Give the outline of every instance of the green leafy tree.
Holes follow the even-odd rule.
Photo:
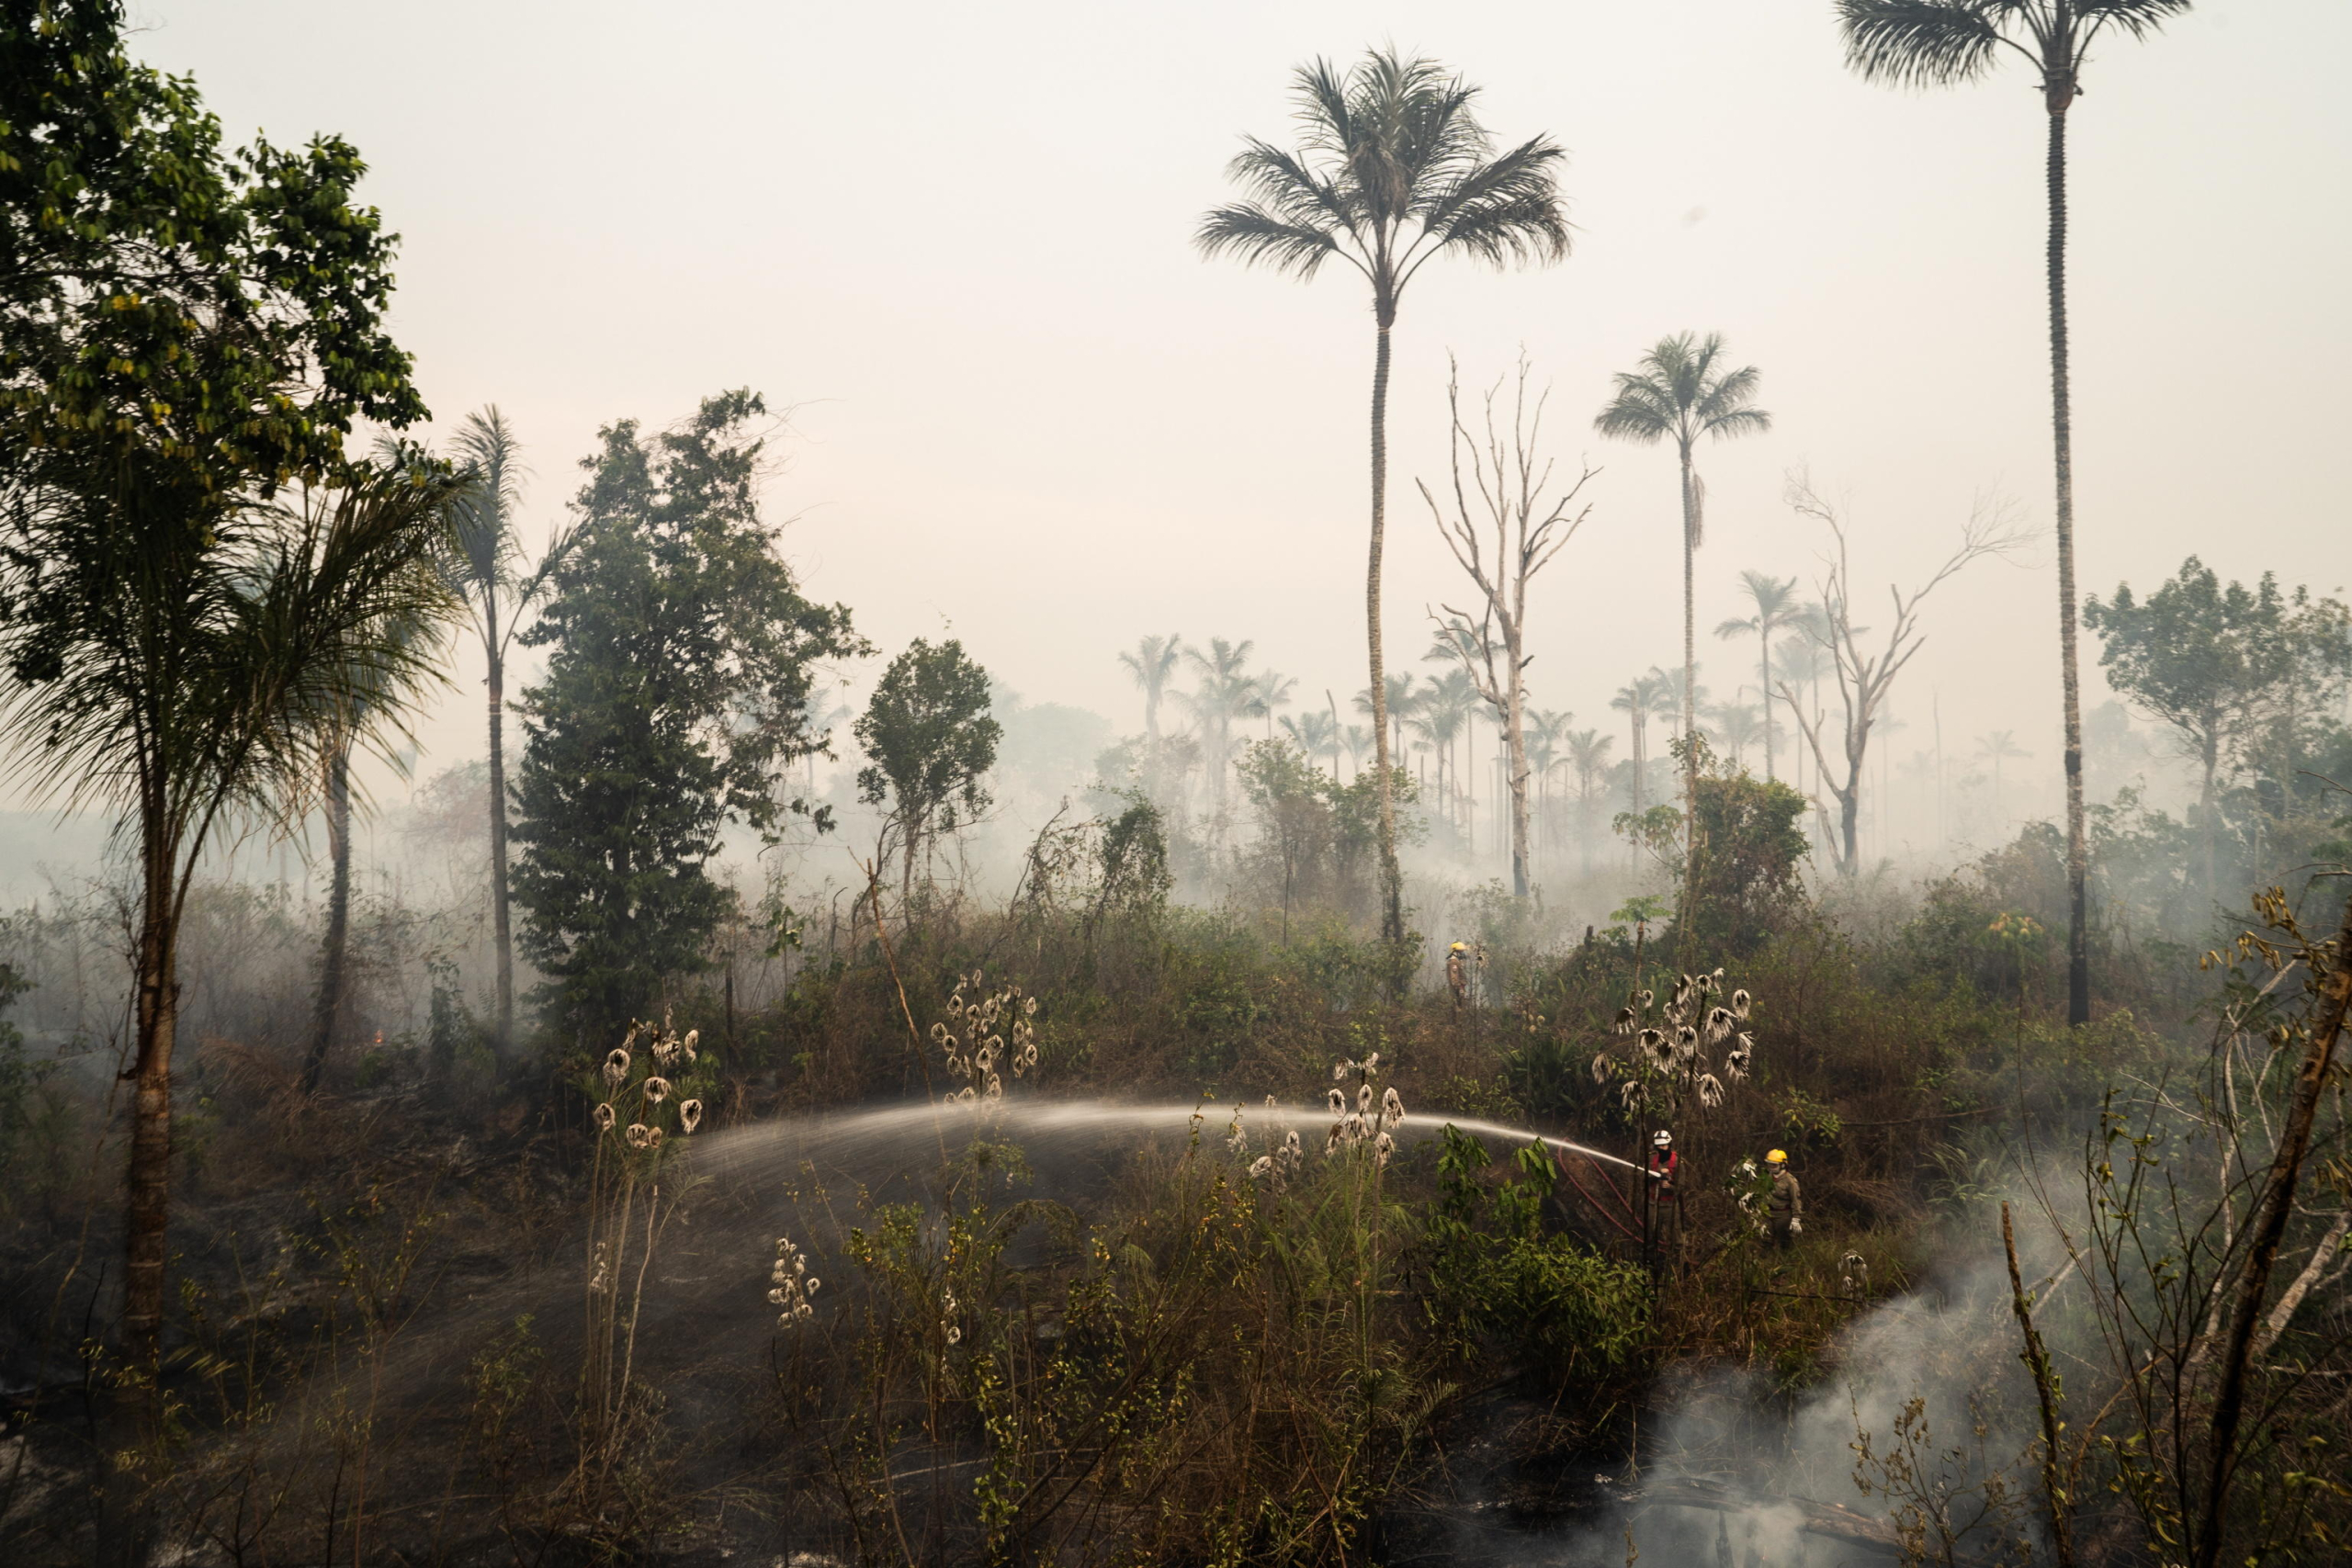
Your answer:
[[[986,811],[992,800],[981,783],[994,762],[1002,728],[989,714],[989,676],[955,638],[933,644],[918,637],[887,667],[865,712],[854,726],[857,739],[871,761],[857,775],[861,800],[888,807],[889,831],[897,840],[902,864],[901,899],[911,899],[915,863],[924,846]]]
[[[1380,613],[1386,485],[1385,415],[1394,325],[1404,291],[1424,265],[1442,254],[1464,254],[1495,265],[1555,262],[1567,255],[1570,231],[1555,181],[1564,152],[1546,137],[1535,137],[1498,155],[1472,107],[1477,91],[1431,61],[1375,50],[1345,74],[1322,59],[1298,69],[1293,81],[1304,145],[1290,152],[1252,137],[1228,168],[1250,198],[1207,213],[1195,238],[1204,255],[1229,254],[1308,281],[1334,258],[1357,271],[1371,289],[1376,336],[1371,406],[1371,494],[1366,611],[1376,784],[1381,793],[1382,936],[1393,944],[1405,942],[1390,746]]]
[[[2067,218],[2066,116],[2082,91],[2081,78],[2091,47],[2104,34],[2143,39],[2190,8],[2190,0],[1836,0],[1849,66],[1869,80],[1906,87],[1961,85],[1981,80],[2006,56],[2020,59],[2039,77],[2047,127],[2043,174],[2047,204],[2045,265],[2051,376],[2069,885],[2069,1019],[2076,1026],[2089,1021],[2086,823],[2082,781],[2082,728],[2078,668],[2065,251]]]
[[[1690,902],[1688,914],[1698,951],[1734,955],[1750,953],[1764,943],[1801,897],[1799,875],[1811,846],[1799,826],[1809,806],[1806,796],[1776,780],[1759,780],[1736,765],[1703,769],[1697,796],[1698,897]]]
[[[2176,576],[2142,601],[2123,583],[2107,603],[2093,594],[2083,605],[2083,620],[2104,640],[2100,661],[2113,688],[2142,713],[2171,728],[2200,771],[2199,809],[2204,886],[2208,897],[2219,897],[2217,861],[2218,781],[2241,761],[2261,725],[2310,681],[2304,669],[2312,654],[2342,670],[2344,607],[2327,600],[2313,602],[2304,587],[2285,593],[2268,572],[2252,588],[2222,581],[2194,555]]]
[[[1334,845],[1335,827],[1331,798],[1338,785],[1317,767],[1304,750],[1287,741],[1268,740],[1250,743],[1238,768],[1246,796],[1259,817],[1262,845],[1278,865],[1282,883],[1282,942],[1287,946],[1291,913],[1301,878],[1327,861]]]
[[[1649,446],[1670,441],[1677,451],[1680,479],[1683,560],[1683,664],[1679,689],[1695,699],[1679,706],[1679,726],[1686,741],[1695,733],[1697,722],[1695,639],[1695,551],[1702,542],[1704,489],[1694,468],[1694,449],[1702,439],[1722,440],[1770,431],[1771,415],[1753,403],[1761,373],[1753,366],[1734,368],[1724,363],[1722,335],[1683,333],[1660,340],[1632,371],[1614,375],[1615,393],[1594,418],[1595,429],[1603,435]],[[1692,814],[1697,786],[1696,749],[1685,746],[1685,813]],[[1686,885],[1695,869],[1686,866]]]
[[[667,978],[699,969],[729,897],[706,870],[730,819],[772,833],[792,814],[828,829],[827,814],[786,792],[791,762],[828,748],[809,714],[822,661],[866,652],[846,609],[804,597],[757,505],[764,441],[754,427],[766,411],[758,394],[739,389],[710,398],[680,427],[648,437],[632,420],[605,426],[575,502],[578,538],[553,573],[551,597],[521,642],[550,649],[545,677],[520,704],[526,743],[515,792],[514,894],[526,917],[520,945],[549,978],[547,997],[576,1043],[616,1038],[630,1019],[650,1015]]]
[[[330,137],[288,152],[264,141],[230,152],[192,84],[134,65],[121,51],[121,9],[105,0],[0,11],[0,647],[9,677],[0,723],[39,790],[114,809],[138,867],[123,1330],[150,1438],[162,1405],[153,1382],[164,1295],[179,926],[195,866],[224,824],[240,817],[287,821],[317,795],[324,720],[343,708],[356,681],[400,673],[407,654],[372,641],[387,616],[437,593],[414,570],[440,533],[429,507],[390,502],[401,478],[345,475],[343,439],[356,418],[401,428],[424,413],[403,355],[383,330],[394,240],[352,196],[365,168],[354,149]],[[288,507],[272,499],[297,479],[340,490],[343,502]]]

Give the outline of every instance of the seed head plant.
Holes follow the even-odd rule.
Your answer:
[[[1615,1085],[1618,1111],[1631,1123],[1671,1121],[1689,1100],[1708,1111],[1722,1107],[1729,1088],[1747,1082],[1753,1070],[1755,1039],[1748,1028],[1753,1001],[1746,989],[1735,989],[1725,998],[1724,970],[1679,976],[1662,1008],[1653,989],[1636,989],[1612,1022],[1611,1033],[1633,1043],[1623,1055],[1606,1047],[1592,1057],[1590,1072],[1597,1086]],[[1719,1077],[1713,1053],[1721,1051]]]
[[[638,1021],[582,1086],[598,1099],[590,1114],[594,1132],[584,1341],[575,1420],[576,1459],[558,1500],[607,1553],[620,1553],[662,1525],[645,1510],[665,1489],[647,1483],[662,1425],[660,1392],[635,1373],[635,1349],[645,1287],[662,1234],[693,1184],[668,1176],[668,1167],[684,1147],[672,1133],[691,1136],[704,1118],[702,1092],[712,1079],[714,1065],[699,1049],[697,1031],[678,1035],[666,1014],[662,1022]],[[792,1301],[805,1306],[807,1286]]]
[[[1035,1021],[1039,1003],[1015,983],[989,992],[983,971],[976,969],[967,976],[959,975],[945,1008],[947,1018],[932,1025],[930,1038],[944,1053],[948,1072],[962,1084],[946,1096],[950,1101],[1000,1100],[1003,1097],[1005,1070],[1017,1080],[1036,1067],[1038,1061]],[[967,987],[977,999],[967,999]]]

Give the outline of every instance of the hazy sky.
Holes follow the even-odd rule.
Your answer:
[[[1363,682],[1361,613],[1371,324],[1362,287],[1336,270],[1310,286],[1198,257],[1188,242],[1244,131],[1287,139],[1292,67],[1390,39],[1464,72],[1498,138],[1549,132],[1566,147],[1577,249],[1562,266],[1501,276],[1464,263],[1430,268],[1406,297],[1397,340],[1388,626],[1392,661],[1415,662],[1428,642],[1424,605],[1463,591],[1411,490],[1442,461],[1445,355],[1483,381],[1525,349],[1555,390],[1550,432],[1562,462],[1602,465],[1586,529],[1537,586],[1535,698],[1609,728],[1608,693],[1679,649],[1679,543],[1671,455],[1599,443],[1589,427],[1610,375],[1669,331],[1715,328],[1760,369],[1775,432],[1706,454],[1711,534],[1701,558],[1702,629],[1731,612],[1739,568],[1815,574],[1821,539],[1781,504],[1782,475],[1798,465],[1852,498],[1860,581],[1912,581],[1948,549],[1977,491],[2003,490],[2041,526],[2050,516],[2039,94],[2023,74],[1919,96],[1850,78],[1822,0],[1654,0],[1648,5],[796,5],[143,0],[137,53],[195,76],[232,137],[342,132],[373,165],[365,193],[404,237],[394,323],[441,424],[494,400],[529,443],[535,527],[556,520],[599,423],[625,415],[666,424],[708,391],[746,383],[800,411],[771,503],[811,592],[844,602],[886,651],[945,626],[1031,700],[1076,702],[1139,725],[1114,653],[1147,631],[1255,638],[1261,660],[1347,699]],[[2085,590],[2156,581],[2194,549],[2226,574],[2345,581],[2341,445],[2352,145],[2339,85],[2352,12],[2341,0],[2214,0],[2149,43],[2108,42],[2072,117],[2077,508]],[[2046,540],[2025,567],[1983,565],[1930,602],[1930,645],[1896,693],[1899,756],[1925,743],[1929,691],[1939,694],[1948,748],[1991,727],[2015,728],[2056,805],[2055,578]],[[472,663],[429,729],[425,770],[481,752]],[[1722,696],[1739,676],[1712,637],[1706,682]]]

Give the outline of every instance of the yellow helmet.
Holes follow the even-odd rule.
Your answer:
[[[1766,1156],[1766,1160],[1769,1165],[1782,1165],[1786,1163],[1788,1157],[1784,1150],[1776,1148],[1770,1151]]]
[[[1455,952],[1466,951],[1467,946],[1465,942],[1457,941],[1451,944],[1451,951]]]

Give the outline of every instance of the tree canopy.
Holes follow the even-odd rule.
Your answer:
[[[981,780],[994,764],[1002,727],[989,714],[989,675],[953,637],[935,645],[918,637],[886,668],[865,714],[855,722],[854,734],[870,760],[857,776],[861,800],[887,807],[902,859],[902,897],[911,893],[913,868],[925,842],[985,811],[992,802]]]
[[[680,427],[648,436],[628,419],[605,427],[576,501],[579,537],[555,571],[553,597],[523,641],[551,649],[546,676],[519,704],[528,743],[518,775],[514,894],[527,919],[521,944],[549,978],[567,1024],[609,1032],[649,1010],[665,977],[698,969],[729,897],[705,869],[730,819],[773,833],[791,813],[830,827],[825,810],[784,791],[788,761],[827,750],[808,705],[821,661],[865,652],[845,608],[804,598],[757,503],[764,443],[755,426],[766,411],[757,393],[740,389],[710,398]]]

